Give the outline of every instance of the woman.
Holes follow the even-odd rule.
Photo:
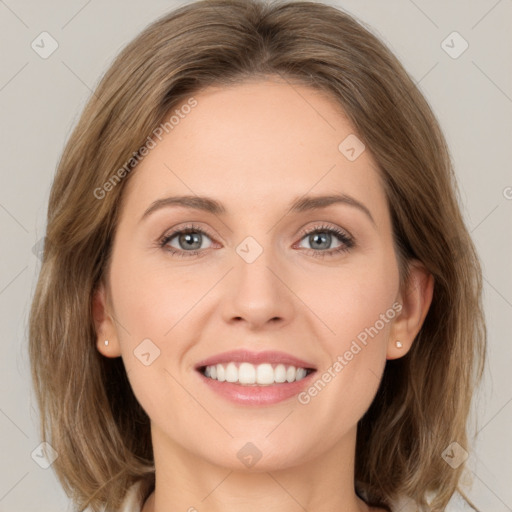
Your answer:
[[[486,333],[482,309],[480,264],[457,203],[457,188],[445,140],[430,107],[398,61],[379,40],[343,11],[319,3],[218,0],[189,3],[156,21],[125,48],[102,79],[65,148],[50,194],[45,252],[30,319],[30,352],[34,383],[41,410],[41,435],[59,454],[52,466],[79,509],[157,512],[164,510],[299,510],[331,511],[404,510],[411,504],[423,510],[443,510],[458,488],[469,446],[466,425],[472,394],[481,377],[485,356]]]

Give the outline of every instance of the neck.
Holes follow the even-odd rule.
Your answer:
[[[145,502],[142,512],[160,512],[171,510],[221,512],[239,512],[242,507],[245,512],[259,512],[263,509],[269,512],[295,512],[299,509],[321,512],[365,512],[371,509],[354,493],[354,464],[356,431],[355,427],[336,445],[315,459],[305,460],[288,467],[285,461],[277,462],[271,466],[264,466],[264,458],[250,469],[240,470],[240,463],[231,467],[221,466],[199,457],[165,437],[153,424],[152,433],[155,461],[155,490]]]

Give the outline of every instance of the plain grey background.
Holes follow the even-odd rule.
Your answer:
[[[34,1],[0,0],[0,100],[2,131],[1,148],[0,230],[2,239],[0,275],[0,299],[2,347],[0,413],[1,445],[0,512],[12,511],[45,512],[72,510],[50,466],[45,470],[31,456],[38,448],[38,413],[32,391],[27,350],[27,318],[40,264],[37,254],[37,243],[44,235],[48,194],[61,151],[88,97],[119,50],[154,19],[184,2],[156,0],[141,2],[84,0],[40,2]],[[470,427],[479,433],[474,449],[470,449],[464,489],[482,511],[503,512],[512,510],[512,443],[510,437],[512,421],[512,330],[510,322],[512,315],[512,169],[512,0],[449,1],[403,0],[332,1],[326,2],[352,13],[391,48],[418,84],[439,119],[449,145],[458,178],[465,218],[483,262],[485,282],[484,296],[489,335],[489,359],[483,386],[475,402],[475,412]],[[457,499],[449,510],[465,510]],[[47,57],[53,43],[58,48]]]

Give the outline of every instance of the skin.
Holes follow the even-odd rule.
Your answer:
[[[412,266],[408,285],[400,291],[398,267],[393,245],[391,219],[375,162],[368,148],[354,161],[349,161],[337,147],[354,129],[332,98],[312,89],[269,78],[227,88],[209,88],[194,96],[199,104],[169,132],[135,169],[125,190],[108,276],[93,298],[98,349],[106,357],[122,357],[133,391],[150,418],[156,469],[156,490],[145,503],[142,512],[162,512],[168,510],[243,511],[295,512],[301,510],[358,512],[372,510],[354,493],[354,459],[357,424],[375,397],[386,360],[404,356],[410,348],[431,304],[434,280],[419,262]],[[357,335],[375,323],[396,301],[402,305],[401,313],[390,320],[319,394],[303,405],[295,397],[267,407],[239,406],[212,392],[200,379],[193,365],[205,358],[235,348],[284,351],[314,363],[320,375],[348,350]],[[178,257],[158,246],[159,237],[192,222],[209,233],[202,236],[201,255]],[[155,200],[179,194],[211,196],[223,204],[228,213],[220,215],[176,206],[160,208],[141,221],[143,213]],[[300,213],[287,213],[292,200],[303,195],[326,195],[335,192],[351,195],[367,207],[376,223],[354,206],[339,204]],[[325,249],[303,231],[321,225],[340,229],[355,238],[354,248],[322,258],[313,256],[344,244],[334,235]],[[132,352],[147,337],[160,349],[160,356],[146,367]],[[248,235],[254,238],[264,251],[250,264],[235,251]],[[263,454],[253,468],[244,467],[236,453],[249,441]],[[169,245],[183,252],[190,251],[177,235]]]

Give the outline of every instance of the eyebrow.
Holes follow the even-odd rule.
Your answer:
[[[141,218],[141,221],[155,211],[165,207],[180,206],[207,212],[217,215],[222,215],[227,213],[226,208],[218,201],[212,198],[204,196],[190,195],[182,195],[163,198],[154,201],[145,211]],[[334,204],[345,204],[357,208],[367,216],[376,227],[375,221],[369,209],[362,203],[356,199],[346,194],[328,194],[330,195],[312,196],[302,196],[293,200],[289,207],[289,212],[298,213],[327,207]]]

